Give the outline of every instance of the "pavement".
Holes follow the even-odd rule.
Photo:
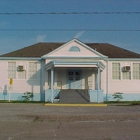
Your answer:
[[[44,106],[44,104],[16,103],[0,103],[0,140],[140,140],[140,106],[105,106],[107,107],[101,106]]]

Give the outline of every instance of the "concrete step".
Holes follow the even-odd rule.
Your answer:
[[[61,90],[60,95],[60,102],[63,103],[85,103],[89,102],[89,98],[88,93],[86,90],[78,90],[72,89],[69,89],[65,90]]]

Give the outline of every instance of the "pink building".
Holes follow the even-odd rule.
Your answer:
[[[112,96],[114,93],[119,92],[123,93],[123,100],[125,101],[140,100],[140,54],[135,53],[118,47],[110,44],[104,43],[84,43],[76,39],[74,39],[66,43],[40,43],[12,52],[0,56],[0,60],[1,70],[0,74],[1,78],[0,85],[0,100],[8,100],[10,92],[10,100],[22,100],[22,96],[24,92],[29,91],[34,93],[34,96],[32,100],[38,101],[55,102],[71,102],[75,103],[84,102],[97,102],[99,103],[107,100],[111,101],[114,100]],[[9,83],[11,77],[13,81],[9,89]]]

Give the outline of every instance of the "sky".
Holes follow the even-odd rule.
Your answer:
[[[140,53],[140,13],[134,13],[136,12],[140,12],[140,0],[0,0],[0,54],[4,54],[13,51],[35,44],[39,42],[67,42],[75,38],[76,38],[84,43],[90,42],[91,43],[107,43],[135,52]],[[98,12],[103,14],[79,14],[81,12],[88,12],[86,13],[94,12]],[[56,13],[54,14],[26,14],[28,13]],[[115,12],[119,12],[122,14],[115,14],[117,13],[109,14],[104,14],[106,12],[110,13]],[[7,13],[27,13],[25,14],[5,14]],[[71,13],[73,12],[78,14],[61,14],[59,13]],[[130,14],[125,14],[122,12],[130,12]]]

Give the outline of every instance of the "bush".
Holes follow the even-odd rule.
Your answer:
[[[118,103],[122,98],[123,100],[122,94],[124,93],[117,92],[112,95],[114,100],[115,98]]]
[[[27,101],[28,101],[35,96],[33,94],[32,92],[25,91],[27,92],[23,93],[25,95],[21,96]]]

